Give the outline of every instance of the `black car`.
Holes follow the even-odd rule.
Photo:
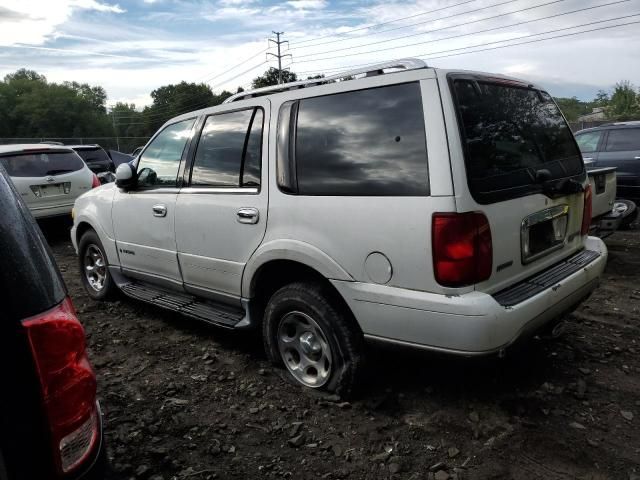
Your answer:
[[[87,357],[84,330],[78,319],[57,267],[37,225],[15,189],[6,171],[0,165],[0,203],[2,207],[0,218],[0,287],[2,294],[2,311],[0,315],[0,377],[2,384],[0,391],[0,480],[71,479],[90,476],[97,478],[103,465],[101,412],[96,397],[96,376]]]
[[[67,145],[77,152],[82,158],[90,169],[97,174],[104,172],[115,172],[116,166],[108,153],[99,145],[95,144],[89,145]]]
[[[607,124],[598,127],[582,130],[574,134],[581,150],[586,164],[590,167],[616,167],[617,179],[617,196],[627,199],[640,200],[640,121],[632,121]]]

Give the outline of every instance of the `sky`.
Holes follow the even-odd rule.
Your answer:
[[[20,68],[33,69],[55,82],[74,81],[105,87],[110,105],[116,102],[135,103],[138,108],[151,103],[150,91],[161,86],[182,81],[208,83],[215,92],[249,86],[252,79],[278,62],[266,53],[276,53],[275,44],[267,40],[275,30],[284,32],[284,64],[304,78],[319,73],[331,74],[353,66],[409,57],[423,58],[429,66],[501,73],[526,79],[546,87],[551,94],[591,100],[599,89],[610,90],[617,81],[627,80],[640,85],[640,0],[293,0],[121,0],[0,0],[0,78]]]

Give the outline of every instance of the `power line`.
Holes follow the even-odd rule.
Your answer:
[[[466,0],[456,4],[443,7],[436,9],[418,13],[410,16],[395,19],[372,25],[357,28],[338,33],[334,33],[292,43],[292,45],[295,45],[331,37],[347,35],[354,32],[365,30],[384,25],[428,14],[452,8],[477,1],[478,0]],[[300,48],[308,48],[306,47],[297,47]]]
[[[435,39],[392,47],[348,54],[337,56],[332,58],[340,58],[357,55],[385,51],[437,42],[457,38],[509,28],[567,15],[627,2],[631,0],[618,0],[613,2],[550,15],[543,17],[485,29],[473,32],[469,32]],[[488,18],[442,28],[430,31],[398,37],[381,41],[356,46],[352,47],[328,51],[324,53],[331,53],[341,51],[389,42],[401,39],[434,32],[469,24],[516,13],[557,3],[562,2],[567,0],[553,0],[553,1],[522,9]],[[302,63],[315,60],[311,59],[309,60],[300,60],[296,63]],[[300,57],[304,58],[312,55],[301,55]],[[316,61],[324,60],[324,58],[315,59]]]
[[[334,60],[332,59],[361,55],[402,48],[429,43],[436,41],[455,37],[455,36],[443,38],[444,39],[433,40],[406,45],[400,45],[395,47],[391,47],[383,49],[379,49],[363,52],[354,53],[316,59],[298,60],[294,63],[306,63],[315,61]],[[611,21],[619,20],[625,18],[629,18],[629,16],[623,16],[604,20],[571,26],[539,33],[516,37],[509,39],[501,40],[478,45],[481,46],[521,39],[572,29]],[[461,48],[456,49],[446,50],[442,52],[458,50]],[[467,34],[462,34],[458,36],[470,35],[471,33]],[[471,47],[461,47],[464,48],[473,48]],[[481,32],[473,32],[477,34]]]

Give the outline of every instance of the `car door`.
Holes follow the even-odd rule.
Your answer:
[[[270,102],[264,99],[255,99],[251,104],[236,110],[215,112],[205,117],[197,143],[193,142],[191,167],[185,173],[185,187],[179,192],[176,205],[176,238],[178,257],[186,290],[216,300],[237,305],[240,301],[242,273],[247,261],[260,244],[265,232],[267,217],[267,180],[268,130],[270,111]]]
[[[123,273],[129,276],[165,286],[181,289],[182,281],[177,259],[175,235],[175,212],[180,165],[186,155],[187,147],[191,137],[195,118],[190,118],[165,126],[150,142],[139,158],[137,166],[137,186],[130,190],[118,190],[114,196],[112,215],[118,253]]]
[[[583,157],[584,162],[587,168],[596,166],[598,158],[598,147],[601,146],[603,137],[604,131],[600,130],[594,131],[587,131],[577,134],[575,137]]]
[[[640,198],[640,127],[625,127],[627,128],[612,129],[608,130],[604,145],[599,154],[597,163],[599,167],[616,167],[618,196],[622,198],[633,199]]]

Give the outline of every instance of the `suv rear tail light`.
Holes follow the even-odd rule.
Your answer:
[[[592,185],[588,184],[585,189],[584,194],[584,203],[582,223],[581,230],[581,235],[588,235],[592,218],[592,191],[591,186]]]
[[[432,223],[432,250],[435,278],[440,285],[451,287],[461,287],[481,282],[489,278],[492,270],[492,242],[490,226],[485,215],[479,212],[468,212],[466,213],[434,213]]]
[[[101,184],[99,179],[95,173],[93,174],[92,183],[92,189],[100,186]]]
[[[47,312],[25,320],[23,324],[26,330],[39,377],[43,398],[44,408],[49,425],[53,446],[54,460],[59,473],[66,473],[78,467],[92,452],[99,436],[98,412],[96,406],[96,377],[87,357],[84,330],[77,318],[70,299],[66,298],[62,303]]]

